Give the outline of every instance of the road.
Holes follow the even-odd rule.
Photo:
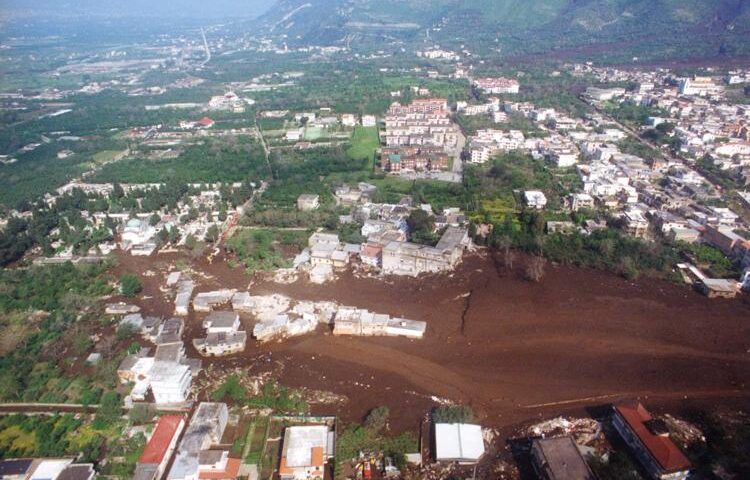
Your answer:
[[[88,405],[78,404],[52,403],[0,403],[0,414],[46,414],[69,413],[95,413],[100,406],[97,404]],[[171,412],[186,412],[191,410],[191,405],[158,406],[154,404],[144,404],[149,405],[160,411]],[[131,409],[133,405],[125,405],[122,410],[127,410]]]
[[[49,403],[2,403],[0,406],[0,414],[7,414],[24,413],[28,414],[41,413],[55,414],[56,413],[94,413],[100,405],[67,404]]]
[[[262,146],[264,150],[265,158],[269,173],[269,179],[273,179],[273,173],[269,158],[271,153],[269,148],[263,135],[262,130],[258,124],[256,117],[255,122],[255,128],[257,132],[257,136],[260,140]]]

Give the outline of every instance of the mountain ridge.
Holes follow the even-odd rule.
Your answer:
[[[336,0],[279,0],[259,20],[271,32],[285,35],[289,43],[334,45],[350,43],[352,36],[396,37],[409,41],[423,41],[458,45],[464,43],[477,50],[499,49],[511,53],[532,52],[619,41],[648,46],[663,40],[665,49],[680,48],[697,49],[696,41],[706,41],[707,50],[718,49],[729,44],[733,49],[750,50],[745,44],[750,37],[750,0],[570,0]]]

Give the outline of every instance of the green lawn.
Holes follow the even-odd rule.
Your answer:
[[[353,159],[358,159],[367,158],[370,162],[371,167],[373,163],[376,149],[379,147],[379,139],[377,127],[369,127],[357,126],[351,138],[351,146],[346,152],[349,157]]]
[[[308,141],[314,141],[319,140],[325,137],[328,137],[328,135],[324,128],[320,127],[306,127],[305,132],[304,139]]]
[[[115,158],[122,153],[122,151],[110,150],[105,150],[97,152],[93,155],[92,159],[96,164],[100,164],[111,161]]]

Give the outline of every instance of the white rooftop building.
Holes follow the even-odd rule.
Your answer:
[[[524,191],[524,200],[527,205],[532,208],[539,209],[543,209],[547,203],[547,199],[543,192],[539,191]]]
[[[183,403],[187,400],[192,379],[192,374],[189,366],[170,362],[165,362],[155,361],[149,374],[151,389],[157,404]]]
[[[324,477],[324,465],[334,454],[334,432],[325,425],[314,425],[312,426],[296,426],[288,427],[285,431],[279,470],[280,478],[284,480],[305,480]]]
[[[476,463],[485,452],[484,441],[481,426],[472,424],[435,424],[435,441],[436,449],[435,456],[437,461],[453,462],[457,462],[461,464],[471,464]]]

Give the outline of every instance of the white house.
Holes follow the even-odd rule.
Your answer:
[[[334,454],[334,432],[325,425],[313,425],[309,426],[294,426],[285,428],[281,459],[279,466],[279,473],[281,480],[310,480],[324,477],[324,466]]]
[[[362,118],[362,125],[365,127],[375,127],[377,124],[377,120],[375,116],[371,115],[363,115]]]
[[[543,209],[547,203],[547,199],[543,192],[539,191],[524,191],[524,200],[527,206],[536,209]]]
[[[188,397],[192,378],[192,374],[189,366],[170,362],[155,361],[150,373],[150,381],[151,389],[157,404],[162,404],[181,403],[186,401]]]
[[[231,333],[237,331],[240,325],[240,319],[237,313],[225,311],[219,311],[217,312],[213,312],[206,317],[203,322],[203,326],[207,331],[207,333]]]

